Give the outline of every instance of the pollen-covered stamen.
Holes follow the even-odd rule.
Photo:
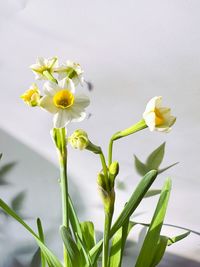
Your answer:
[[[60,91],[55,94],[53,98],[53,101],[56,107],[60,108],[65,109],[73,105],[74,101],[74,96],[69,90],[65,89],[64,89]]]

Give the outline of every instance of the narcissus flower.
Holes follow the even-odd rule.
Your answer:
[[[151,131],[158,130],[156,131],[168,132],[171,130],[171,126],[175,123],[176,119],[175,117],[171,115],[171,111],[170,108],[164,107],[161,106],[162,98],[161,96],[156,96],[149,101],[143,114],[143,118],[145,121],[150,130]]]
[[[33,107],[38,106],[40,98],[41,97],[40,94],[39,90],[36,84],[34,84],[36,83],[32,84],[30,88],[26,91],[25,92],[21,97],[26,104]]]
[[[73,148],[81,150],[86,149],[89,143],[88,135],[87,134],[84,130],[79,129],[75,131],[68,139],[69,142]]]
[[[46,59],[42,57],[38,57],[36,61],[36,64],[31,65],[30,67],[35,74],[35,78],[38,80],[47,79],[47,77],[45,75],[45,71],[51,74],[55,71],[54,70],[58,65],[58,61],[57,57],[53,57],[49,59]]]
[[[65,64],[63,64],[59,67],[55,69],[55,73],[56,71],[58,74],[59,79],[62,79],[67,77],[71,79],[74,83],[76,87],[79,83],[82,85],[84,80],[83,77],[83,70],[82,70],[80,65],[77,63],[68,60]]]
[[[44,85],[44,91],[45,95],[41,98],[40,102],[40,106],[44,109],[54,114],[54,120],[53,118],[55,128],[62,128],[66,126],[69,122],[82,121],[86,116],[85,109],[89,104],[89,99],[87,95],[81,94],[75,94],[75,88],[73,83],[71,79],[66,78],[57,82],[58,84],[51,82],[46,82]]]

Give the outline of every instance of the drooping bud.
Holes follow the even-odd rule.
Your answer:
[[[25,92],[21,97],[26,104],[32,107],[38,106],[40,99],[40,93],[38,88],[36,84],[34,83],[33,83],[30,88],[26,91]]]
[[[87,134],[84,130],[79,129],[75,131],[68,139],[69,142],[73,148],[81,150],[86,149],[89,143],[88,135]]]

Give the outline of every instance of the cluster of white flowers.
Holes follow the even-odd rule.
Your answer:
[[[69,122],[82,121],[86,116],[85,108],[89,105],[90,102],[88,96],[84,94],[76,94],[75,92],[78,85],[83,85],[84,80],[83,75],[83,70],[79,64],[68,60],[66,63],[59,66],[57,57],[46,59],[38,56],[36,64],[31,65],[30,67],[35,74],[36,80],[46,80],[43,87],[44,95],[40,96],[40,92],[35,82],[21,97],[28,106],[38,106],[53,114],[54,114],[53,123],[54,121],[54,128],[64,128]],[[175,123],[176,119],[171,113],[170,109],[161,106],[162,96],[156,96],[149,101],[143,114],[143,120],[145,125],[149,127],[150,131],[159,131],[166,132],[170,131],[172,125]],[[55,77],[56,74],[57,80]]]
[[[86,116],[85,108],[89,105],[90,102],[88,96],[84,94],[79,94],[75,93],[76,88],[79,84],[83,85],[83,71],[80,66],[80,65],[72,61],[68,61],[60,66],[58,64],[58,59],[54,57],[50,59],[39,57],[37,60],[36,64],[29,66],[35,74],[36,80],[46,80],[44,84],[43,89],[44,95],[41,97],[40,92],[36,84],[32,85],[21,97],[28,105],[33,106],[38,106],[53,114],[54,114],[53,123],[54,121],[54,128],[62,128],[66,126],[69,122],[79,121],[83,120]],[[56,74],[57,80],[55,77]]]

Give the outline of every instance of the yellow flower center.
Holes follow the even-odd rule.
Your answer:
[[[69,90],[65,89],[63,90],[62,90],[56,93],[53,98],[53,101],[56,107],[60,108],[65,109],[73,105],[74,101],[74,96]]]
[[[155,108],[154,110],[155,116],[156,114],[155,118],[155,122],[156,126],[161,125],[164,123],[164,117],[163,116],[159,110],[160,109]]]

